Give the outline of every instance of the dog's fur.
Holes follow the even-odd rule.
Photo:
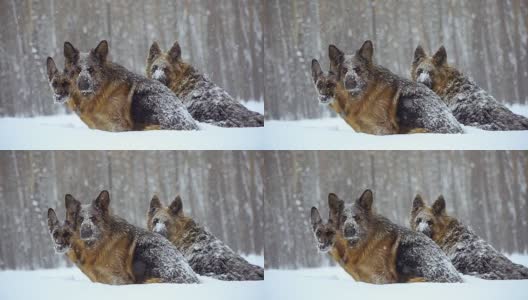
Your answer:
[[[459,122],[465,125],[478,127],[485,130],[528,130],[528,118],[515,114],[505,106],[500,103],[485,91],[478,86],[474,81],[452,66],[447,63],[447,55],[446,50],[443,46],[432,56],[428,56],[422,47],[418,46],[415,51],[414,58],[411,69],[411,76],[414,81],[422,83],[427,86],[440,96],[450,109]]]
[[[181,254],[172,244],[162,237],[132,225],[120,218],[111,214],[109,209],[110,197],[108,191],[102,191],[99,195],[91,204],[83,205],[70,195],[66,195],[67,222],[72,226],[74,241],[78,242],[82,250],[82,254],[77,263],[81,270],[90,277],[92,281],[111,284],[149,283],[154,282],[197,283],[198,279]]]
[[[421,232],[436,242],[449,258],[458,271],[464,274],[477,276],[484,279],[528,279],[528,268],[512,262],[486,242],[479,237],[469,228],[465,226],[455,218],[447,215],[445,208],[445,200],[442,195],[435,201],[431,207],[426,206],[421,196],[417,195],[414,200],[411,210],[410,226],[415,231]]]
[[[190,217],[183,214],[183,203],[179,196],[167,207],[163,207],[158,197],[154,196],[151,201],[149,209],[147,213],[147,225],[149,230],[160,234],[164,236],[174,244],[183,254],[195,272],[201,275],[214,277],[221,280],[264,280],[264,272],[262,268],[251,264],[237,254],[203,227],[198,224]]]
[[[104,40],[88,53],[81,53],[70,42],[65,42],[64,46],[65,66],[65,74],[70,82],[70,96],[77,105],[78,114],[89,127],[109,131],[117,131],[159,129],[194,130],[199,128],[178,98],[162,84],[131,72],[119,65],[108,60],[108,43]]]
[[[373,59],[374,49],[371,41],[366,41],[360,49],[353,55],[346,55],[334,45],[329,45],[330,72],[335,74],[337,82],[336,91],[336,97],[342,93],[348,101],[339,101],[346,105],[341,108],[349,124],[353,127],[355,131],[379,135],[420,132],[451,133],[461,133],[462,129],[447,107],[438,96],[424,86],[398,76],[386,69],[374,63]]]
[[[356,280],[373,283],[418,282],[422,281],[435,282],[461,282],[461,278],[446,256],[436,244],[423,235],[412,231],[393,223],[386,218],[374,212],[373,207],[373,193],[367,189],[354,203],[351,207],[346,207],[341,218],[338,232],[342,235],[347,247],[346,255],[343,259]]]
[[[184,104],[195,119],[201,122],[205,122],[224,127],[260,127],[264,125],[264,119],[261,114],[251,111],[234,99],[224,90],[213,83],[188,63],[183,61],[181,55],[181,48],[177,41],[166,54],[162,52],[157,42],[154,42],[150,48],[147,60],[146,74],[148,78],[156,79],[170,88],[176,95],[182,99]]]

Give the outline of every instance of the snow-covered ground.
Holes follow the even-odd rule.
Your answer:
[[[299,121],[282,121],[270,120],[265,123],[265,142],[266,149],[283,150],[524,150],[528,149],[528,131],[510,131],[496,132],[486,131],[471,127],[464,127],[466,134],[416,134],[381,136],[377,136],[361,133],[357,133],[340,118],[334,118],[298,120]],[[511,107],[514,112],[528,117],[528,106],[515,105]]]
[[[0,150],[181,150],[258,150],[263,148],[263,134],[264,128],[222,128],[206,124],[200,123],[201,131],[167,131],[163,130],[136,132],[122,132],[116,133],[90,129],[74,114],[66,115],[48,116],[29,118],[0,118]],[[242,102],[251,110],[264,114],[264,105],[263,101]]]
[[[265,281],[255,281],[233,282],[221,281],[206,277],[200,277],[202,284],[154,284],[114,286],[97,283],[92,283],[78,268],[63,268],[31,271],[0,271],[0,299],[5,300],[17,299],[38,300],[85,300],[125,299],[129,300],[138,299],[142,300],[155,299],[226,299],[233,300],[238,299],[242,300],[263,299]],[[264,262],[263,256],[252,255],[247,258],[251,263],[263,266]]]
[[[281,300],[297,299],[310,300],[349,299],[369,300],[373,299],[390,300],[402,299],[407,300],[417,299],[422,300],[454,300],[459,299],[463,300],[476,299],[482,300],[489,299],[502,299],[515,300],[528,299],[528,280],[488,281],[469,276],[464,276],[465,283],[422,283],[378,285],[356,282],[340,267],[327,267],[323,268],[294,270],[266,270],[265,276],[266,280],[266,299]],[[528,255],[515,255],[510,258],[516,262],[528,266]]]

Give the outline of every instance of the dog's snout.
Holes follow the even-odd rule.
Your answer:
[[[346,237],[351,237],[355,235],[356,233],[356,231],[354,227],[352,226],[346,226],[344,229],[344,233]]]
[[[90,86],[89,81],[88,79],[84,77],[80,77],[78,81],[78,88],[81,90],[88,90]]]
[[[93,234],[93,230],[91,228],[86,226],[82,226],[81,229],[80,234],[81,238],[88,238],[92,236]]]
[[[357,87],[357,81],[351,76],[347,76],[345,79],[345,87],[348,89],[352,89],[356,87]]]

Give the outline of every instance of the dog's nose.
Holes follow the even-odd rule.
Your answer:
[[[345,236],[350,237],[354,236],[356,233],[356,232],[355,228],[351,226],[347,226],[346,228],[345,226],[344,232]]]
[[[80,234],[81,238],[87,238],[92,236],[93,232],[91,228],[87,227],[83,227],[82,229],[81,227],[81,231]]]
[[[87,78],[81,77],[78,82],[78,86],[81,91],[83,90],[87,90],[89,87],[89,82]]]
[[[351,77],[347,77],[345,80],[345,87],[348,89],[352,89],[356,87],[357,85],[357,83],[355,79]]]

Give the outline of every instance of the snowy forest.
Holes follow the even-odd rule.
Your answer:
[[[61,70],[63,65],[63,42],[69,41],[83,52],[93,48],[104,38],[110,43],[110,59],[137,73],[144,74],[148,50],[153,41],[157,40],[164,51],[168,50],[176,40],[180,43],[183,58],[208,75],[212,81],[225,89],[236,99],[263,101],[263,82],[259,79],[263,77],[263,46],[261,17],[262,0],[225,0],[221,1],[207,0],[156,0],[152,1],[128,0],[101,0],[87,1],[53,0],[31,1],[0,0],[0,17],[2,24],[0,31],[0,116],[30,116],[55,114],[66,111],[65,106],[54,104],[46,75],[46,57],[53,57]]]
[[[435,51],[443,44],[447,48],[448,61],[473,78],[483,88],[491,93],[498,100],[510,104],[528,104],[528,23],[528,0],[448,0],[444,1],[430,0],[403,0],[399,1],[359,0],[355,1],[339,0],[332,1],[324,0],[313,1],[297,0],[285,1],[271,0],[266,2],[263,20],[265,31],[264,37],[265,61],[265,104],[268,118],[285,120],[326,117],[331,115],[330,110],[318,104],[311,77],[311,59],[319,58],[324,71],[328,70],[328,44],[334,44],[347,53],[354,53],[367,38],[374,42],[376,62],[398,74],[410,78],[410,66],[416,46],[420,43],[428,52]]]
[[[398,224],[408,226],[410,208],[416,193],[420,193],[429,206],[441,194],[445,196],[447,212],[471,227],[476,233],[489,242],[497,249],[507,253],[527,253],[528,246],[528,152],[490,151],[299,151],[277,152],[266,152],[265,157],[266,214],[265,219],[265,238],[266,268],[288,268],[315,267],[331,264],[328,254],[320,254],[316,249],[310,223],[310,210],[312,206],[318,207],[325,221],[328,217],[327,193],[334,192],[348,204],[356,200],[365,189],[370,188],[374,193],[374,209]]]
[[[153,151],[134,151],[128,152],[106,151],[15,151],[0,153],[0,239],[0,269],[31,269],[64,266],[67,261],[64,256],[54,253],[47,227],[47,207],[55,207],[60,220],[64,220],[64,195],[69,192],[82,203],[90,203],[104,188],[110,191],[112,211],[133,224],[146,228],[146,213],[153,194],[157,193],[164,205],[168,205],[178,194],[182,196],[184,212],[206,227],[234,250],[243,254],[263,254],[264,245],[263,234],[263,199],[264,195],[263,180],[263,154],[259,152],[227,151],[180,152]]]

